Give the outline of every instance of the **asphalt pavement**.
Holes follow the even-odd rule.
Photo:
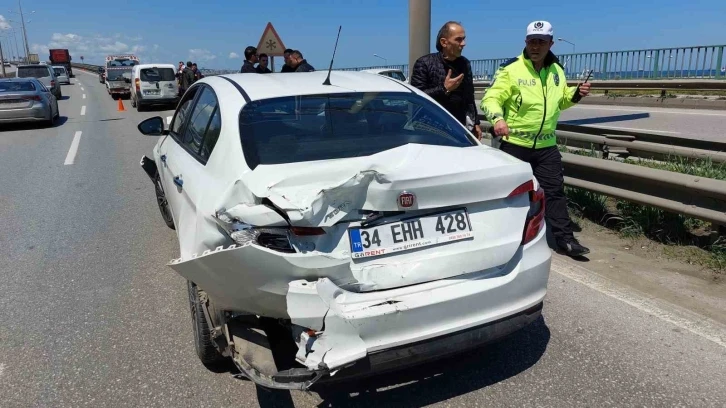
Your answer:
[[[303,392],[268,391],[232,377],[230,372],[212,372],[204,368],[195,355],[185,281],[165,265],[179,254],[175,232],[165,227],[156,205],[153,186],[138,164],[143,153],[149,155],[158,138],[141,135],[135,127],[141,119],[157,115],[166,117],[171,111],[137,113],[126,99],[121,113],[96,75],[78,72],[72,84],[63,88],[64,100],[60,101],[61,121],[50,130],[21,125],[0,129],[0,269],[0,406],[7,407],[157,407],[232,407],[443,406],[447,407],[498,406],[690,406],[717,407],[726,405],[726,329],[709,320],[614,283],[597,278],[580,264],[555,256],[542,319],[504,341],[467,354],[420,367],[349,384]]]

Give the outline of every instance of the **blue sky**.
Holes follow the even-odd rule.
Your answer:
[[[374,52],[386,58],[388,64],[405,64],[408,58],[408,0],[338,0],[215,1],[187,0],[157,1],[122,0],[118,1],[23,0],[30,49],[46,58],[48,47],[69,48],[76,62],[83,54],[87,63],[101,63],[105,54],[116,52],[136,52],[145,62],[175,62],[192,59],[201,67],[231,69],[241,66],[242,58],[230,58],[231,52],[241,57],[245,46],[257,44],[268,21],[272,22],[286,47],[299,49],[318,70],[329,65],[338,25],[343,25],[334,67],[381,65],[384,61],[373,56]],[[455,1],[432,0],[431,44],[438,28],[447,20],[461,21],[467,32],[467,46],[464,54],[471,59],[510,57],[516,55],[522,50],[525,27],[531,20],[544,19],[552,23],[557,37],[563,37],[576,44],[576,52],[583,52],[702,45],[726,44],[723,19],[726,14],[726,3],[722,0],[705,0],[692,4],[682,1],[658,1],[655,9],[639,1],[542,1],[532,2],[459,0]],[[18,26],[19,16],[8,11],[18,11],[16,1],[0,1],[0,27]],[[572,45],[558,42],[553,50],[557,53],[572,53]],[[4,50],[7,54],[8,41],[4,40]],[[22,46],[20,35],[17,44]]]

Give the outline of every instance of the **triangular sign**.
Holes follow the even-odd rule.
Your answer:
[[[276,31],[269,21],[257,46],[257,50],[259,54],[265,53],[269,56],[283,56],[286,48]]]

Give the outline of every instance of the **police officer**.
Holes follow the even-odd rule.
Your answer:
[[[576,240],[571,227],[564,190],[563,169],[560,155],[556,142],[555,131],[561,111],[573,106],[584,96],[589,95],[590,85],[586,83],[573,87],[568,87],[563,68],[557,58],[550,50],[553,44],[553,28],[548,21],[536,21],[529,24],[522,54],[503,63],[498,70],[489,89],[485,93],[480,106],[487,120],[492,123],[495,136],[502,138],[500,149],[530,164],[534,174],[545,193],[545,217],[550,227],[559,249],[574,257],[585,255],[591,251]]]

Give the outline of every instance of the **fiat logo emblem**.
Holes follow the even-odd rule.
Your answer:
[[[398,203],[400,207],[405,208],[409,208],[413,206],[415,202],[415,195],[412,193],[405,191],[399,195],[398,199]]]

